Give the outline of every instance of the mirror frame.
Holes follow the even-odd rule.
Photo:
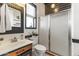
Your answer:
[[[24,31],[24,8],[14,3],[5,3],[10,7],[20,11],[21,13],[21,27],[12,27],[12,30],[4,32],[5,33],[0,33],[1,34],[10,34],[19,33],[23,33]]]

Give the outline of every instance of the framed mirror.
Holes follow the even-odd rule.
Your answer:
[[[26,13],[25,11],[25,28],[28,29],[36,29],[37,27],[37,10],[36,5],[32,3],[28,3],[27,5],[26,3],[25,9]]]
[[[5,28],[4,27],[5,30],[6,31],[1,33],[0,31],[0,34],[6,34],[19,33],[23,33],[24,31],[24,8],[23,7],[18,5],[18,4],[11,3],[7,3],[6,5],[5,3],[5,8],[3,9],[5,9],[4,13],[5,11],[4,19],[5,17],[4,21],[5,20],[4,22],[6,23],[2,24],[6,26],[4,26]],[[3,5],[4,5],[4,4],[3,3]],[[1,15],[1,17],[2,17],[2,16]]]

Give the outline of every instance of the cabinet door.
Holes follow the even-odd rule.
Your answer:
[[[68,29],[69,29],[68,26],[69,26],[68,21],[69,20],[68,11],[64,11],[66,12],[61,12],[57,14],[53,15],[51,15],[51,20],[50,33],[50,50],[60,55],[69,55],[69,40],[70,40],[68,36],[69,36],[68,33],[69,32]]]
[[[30,44],[22,48],[18,49],[15,51],[8,53],[7,56],[15,56],[22,55],[28,52],[29,50],[31,52],[32,51],[32,44]],[[31,54],[30,52],[30,56]]]

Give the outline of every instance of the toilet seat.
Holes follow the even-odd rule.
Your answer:
[[[46,47],[40,44],[37,44],[34,48],[40,51],[46,51]]]

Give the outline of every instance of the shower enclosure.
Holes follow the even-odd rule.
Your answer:
[[[39,25],[40,23],[39,28],[39,44],[40,44],[44,45],[47,49],[47,50],[55,53],[59,55],[67,56],[71,55],[71,41],[70,26],[70,11],[71,13],[70,9],[66,9],[68,10],[64,10],[57,13],[44,16],[40,17],[39,21],[40,21]]]

